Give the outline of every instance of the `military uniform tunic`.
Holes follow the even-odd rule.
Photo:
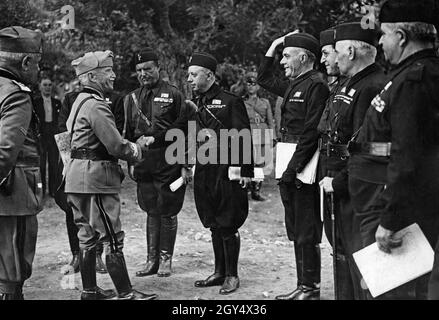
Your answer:
[[[81,249],[89,249],[95,247],[97,240],[112,242],[122,249],[124,234],[121,228],[120,217],[120,201],[119,194],[124,174],[116,159],[134,161],[135,147],[132,143],[122,138],[116,127],[114,117],[108,105],[100,92],[88,87],[79,94],[72,107],[72,111],[67,121],[67,127],[70,131],[73,127],[71,146],[72,150],[83,151],[84,157],[72,158],[66,166],[65,189],[69,203],[72,207],[76,223],[79,230],[78,235]],[[78,113],[74,125],[73,118],[81,102],[87,99]]]
[[[372,64],[356,74],[351,78],[344,80],[340,85],[325,109],[318,128],[322,135],[322,148],[320,158],[320,166],[323,177],[329,175],[335,178],[332,183],[337,200],[341,200],[340,215],[338,220],[341,239],[343,244],[342,247],[347,250],[347,253],[352,253],[359,249],[358,230],[350,203],[350,199],[348,191],[348,182],[347,167],[348,157],[341,149],[347,151],[347,145],[352,136],[359,130],[362,124],[366,111],[375,95],[380,92],[384,84],[385,75],[382,69],[376,64]],[[338,146],[343,148],[335,150]],[[328,147],[330,151],[328,157]]]
[[[124,102],[126,117],[124,132],[127,139],[134,142],[142,136],[153,136],[155,141],[149,148],[142,162],[138,163],[134,169],[134,175],[138,183],[137,194],[140,207],[150,215],[157,216],[173,216],[178,214],[183,204],[185,191],[185,185],[174,192],[170,191],[170,184],[181,176],[181,164],[169,164],[165,158],[166,148],[171,142],[164,141],[166,133],[172,129],[180,129],[186,134],[189,120],[193,117],[194,111],[186,107],[182,93],[175,87],[160,79],[152,89],[142,86],[126,96]]]
[[[414,222],[418,223],[431,245],[436,245],[439,232],[439,196],[439,160],[439,92],[436,87],[439,80],[439,60],[433,50],[423,50],[408,57],[392,70],[387,83],[379,94],[373,99],[365,117],[357,142],[362,143],[378,142],[383,143],[391,143],[390,156],[375,156],[362,151],[352,158],[355,167],[352,171],[358,179],[349,188],[354,192],[359,193],[368,188],[368,184],[374,183],[381,186],[368,194],[368,204],[360,215],[364,218],[360,225],[363,238],[363,246],[375,242],[375,233],[379,224],[388,229],[396,231]],[[416,291],[416,295],[425,295],[426,287],[420,286]]]
[[[38,120],[34,111],[29,88],[20,83],[14,75],[4,70],[0,70],[0,180],[2,184],[0,188],[0,293],[14,293],[16,287],[20,287],[31,275],[37,237],[37,220],[36,216],[42,209],[42,184],[39,165],[38,132]]]
[[[199,107],[196,116],[198,134],[202,130],[213,130],[210,135],[216,134],[218,144],[213,146],[217,149],[216,155],[208,153],[213,149],[209,149],[206,153],[212,161],[208,163],[201,162],[198,154],[194,178],[194,194],[196,207],[201,221],[206,228],[215,228],[230,229],[232,233],[242,226],[248,215],[248,207],[247,190],[241,187],[238,181],[230,181],[228,177],[229,166],[241,167],[241,177],[253,177],[253,162],[251,141],[245,150],[242,140],[239,144],[239,155],[237,159],[233,159],[237,152],[230,143],[221,145],[219,141],[220,130],[228,130],[235,129],[239,132],[245,128],[250,137],[250,125],[245,106],[242,99],[220,88],[217,84],[213,84],[207,92],[195,98],[194,102]],[[198,144],[197,153],[208,142],[208,138]],[[221,153],[223,157],[226,152],[228,156],[226,161],[221,161]]]
[[[318,139],[319,135],[317,128],[320,119],[327,99],[329,95],[329,90],[321,75],[317,71],[312,70],[291,81],[277,79],[273,73],[273,58],[266,57],[263,62],[258,73],[258,82],[262,87],[275,94],[284,98],[281,108],[281,129],[283,142],[298,143],[294,154],[282,179],[286,178],[289,182],[280,184],[281,197],[285,208],[285,218],[288,238],[299,245],[310,244],[318,244],[321,240],[322,224],[320,220],[318,188],[317,184],[307,185],[295,178],[296,173],[300,173],[311,159],[318,147]]]

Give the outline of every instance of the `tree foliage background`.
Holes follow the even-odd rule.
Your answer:
[[[1,0],[0,7],[2,14],[0,18],[0,28],[15,25],[19,25],[33,29],[39,29],[45,33],[45,51],[42,64],[59,77],[68,80],[74,77],[70,62],[87,51],[110,49],[116,54],[115,69],[117,75],[116,90],[126,92],[136,87],[137,83],[134,75],[133,56],[135,52],[149,46],[157,50],[160,56],[163,75],[189,95],[189,91],[185,83],[186,74],[185,67],[191,53],[199,50],[211,52],[221,63],[218,72],[223,81],[235,82],[239,68],[254,68],[260,61],[272,40],[298,28],[318,37],[320,31],[341,22],[347,21],[367,13],[365,5],[375,5],[380,1],[370,0],[177,0],[95,0],[91,1],[79,0]],[[75,30],[65,30],[60,22],[64,15],[61,10],[64,5],[73,5],[75,17]]]

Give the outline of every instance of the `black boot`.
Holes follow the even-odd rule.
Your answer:
[[[96,286],[96,248],[90,249],[80,249],[79,262],[80,268],[83,287],[83,290],[81,294],[81,300],[105,300],[113,298],[116,296],[115,292],[112,290],[103,290]]]
[[[320,272],[321,266],[320,249],[319,245],[308,244],[300,246],[303,264],[303,268],[302,272],[303,282],[300,288],[301,292],[295,296],[294,300],[320,300]]]
[[[260,194],[260,190],[262,185],[262,182],[252,181],[251,184],[251,196],[253,200],[258,201],[265,201],[265,197],[264,199]]]
[[[297,285],[296,289],[291,292],[284,294],[279,295],[274,298],[277,300],[294,300],[296,296],[300,294],[302,292],[301,287],[301,286],[303,282],[303,259],[301,250],[299,246],[294,242],[295,263],[296,263]]]
[[[102,259],[103,248],[103,244],[102,243],[98,243],[98,244],[96,247],[96,272],[102,274],[106,274],[107,272],[107,270],[105,264]]]
[[[238,275],[238,263],[240,247],[240,236],[238,231],[236,233],[223,239],[225,256],[226,277],[221,289],[220,289],[219,293],[225,295],[235,292],[239,287],[240,283]]]
[[[147,248],[148,252],[146,264],[145,268],[141,270],[136,272],[136,277],[142,277],[152,275],[158,273],[159,263],[159,254],[160,236],[161,220],[160,216],[149,216],[148,214],[146,227],[147,233]]]
[[[212,242],[214,254],[215,265],[215,269],[214,273],[204,280],[197,280],[194,285],[197,287],[206,287],[222,285],[225,279],[225,266],[224,247],[223,240],[219,234],[215,232],[212,232]]]
[[[160,242],[160,249],[159,268],[157,274],[160,277],[167,277],[171,275],[172,271],[172,259],[177,232],[177,228],[178,224],[177,216],[173,216],[171,217],[161,217]]]
[[[106,256],[106,263],[108,272],[114,284],[117,291],[119,300],[152,300],[157,298],[157,294],[145,294],[133,289],[130,281],[123,253],[121,252],[114,252],[116,253],[111,253]]]

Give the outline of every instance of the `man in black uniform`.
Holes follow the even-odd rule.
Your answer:
[[[329,90],[321,75],[313,68],[320,50],[319,41],[307,33],[298,33],[276,39],[268,50],[258,73],[258,83],[269,91],[284,98],[281,108],[282,115],[281,122],[282,142],[293,143],[297,144],[296,150],[286,169],[279,183],[282,201],[285,208],[285,220],[288,238],[294,242],[297,271],[297,287],[293,292],[275,297],[280,300],[304,300],[320,298],[320,244],[322,233],[322,224],[320,220],[318,184],[305,184],[296,178],[296,174],[302,172],[318,148],[318,135],[317,126],[320,119],[329,94]],[[275,77],[273,62],[276,48],[283,43],[283,58],[280,63],[285,69],[285,74],[290,80],[282,80]]]
[[[437,173],[439,169],[439,92],[437,88],[439,77],[439,61],[435,54],[434,47],[436,31],[433,25],[435,1],[421,1],[391,0],[382,5],[380,16],[382,35],[380,40],[386,59],[394,66],[381,92],[372,100],[357,138],[350,148],[351,157],[349,161],[349,188],[355,213],[359,221],[363,247],[376,241],[380,250],[391,254],[391,248],[401,245],[401,240],[393,238],[392,234],[416,221],[433,247],[436,243],[439,231],[439,178]],[[384,299],[405,299],[410,298],[423,299],[427,298],[427,286],[428,274],[378,297]]]
[[[183,168],[181,164],[169,164],[165,156],[167,147],[169,143],[165,141],[165,136],[169,129],[179,129],[187,132],[188,122],[194,111],[186,106],[183,95],[176,87],[164,81],[160,76],[160,67],[158,63],[158,56],[152,49],[148,48],[135,56],[136,70],[141,87],[128,94],[123,101],[126,115],[124,134],[127,139],[134,142],[138,141],[150,147],[143,161],[135,166],[129,166],[130,175],[137,183],[137,196],[139,205],[147,214],[146,230],[147,248],[148,252],[145,268],[137,272],[136,276],[141,277],[156,274],[160,277],[166,277],[171,275],[172,259],[177,232],[177,215],[182,208],[185,192],[185,185],[174,192],[170,191],[170,184],[181,176]]]
[[[250,125],[245,105],[241,98],[223,90],[215,82],[216,60],[212,55],[205,53],[194,53],[190,60],[188,81],[197,96],[194,100],[198,110],[196,114],[198,136],[203,135],[207,141],[197,147],[199,154],[203,150],[208,153],[209,161],[205,161],[198,154],[194,180],[194,194],[197,211],[203,226],[211,229],[213,249],[215,260],[215,272],[204,280],[195,281],[195,287],[205,287],[222,285],[219,294],[230,294],[239,288],[238,265],[240,246],[240,236],[238,230],[244,223],[248,215],[248,201],[246,188],[249,184],[253,175],[253,162]],[[239,137],[231,136],[232,143],[217,145],[213,136],[220,137],[220,130],[236,130],[248,134],[247,151]],[[241,180],[237,181],[229,180],[228,175],[229,168],[233,166],[240,167]],[[234,139],[238,139],[239,150],[233,149]],[[224,155],[228,156],[226,163],[220,160]],[[206,145],[212,145],[213,149],[205,150]],[[233,159],[237,154],[239,159]]]
[[[349,300],[360,297],[360,283],[356,276],[355,266],[351,256],[353,252],[359,249],[359,231],[349,199],[347,179],[347,144],[353,134],[360,128],[366,111],[372,99],[381,89],[384,83],[384,74],[381,68],[375,64],[377,33],[372,29],[363,29],[358,21],[339,25],[335,28],[333,42],[335,46],[335,63],[345,80],[338,87],[329,99],[318,128],[322,136],[320,154],[320,171],[324,178],[321,183],[327,193],[334,193],[334,206],[336,221],[337,252],[336,263],[337,276],[336,283],[338,295],[335,299]],[[329,214],[325,214],[325,230],[327,235],[331,233]]]
[[[23,300],[22,290],[24,282],[31,276],[37,238],[38,225],[36,216],[42,209],[42,184],[39,166],[40,162],[38,142],[39,122],[34,109],[31,98],[31,90],[27,87],[36,83],[39,69],[38,64],[41,58],[42,41],[41,34],[21,27],[10,27],[0,30],[0,300]]]

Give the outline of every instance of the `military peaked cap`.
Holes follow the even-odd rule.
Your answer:
[[[376,46],[377,42],[378,34],[376,29],[368,28],[363,28],[361,22],[351,22],[347,23],[341,24],[335,27],[335,42],[346,40],[353,40],[362,41],[371,45]]]
[[[0,51],[18,53],[42,53],[42,33],[38,31],[34,31],[18,26],[12,26],[0,30]]]
[[[135,55],[135,64],[138,64],[150,61],[158,61],[159,59],[159,58],[156,52],[151,48],[145,48],[144,50],[140,52]]]
[[[204,67],[210,70],[215,73],[218,62],[217,61],[212,55],[204,52],[197,52],[192,54],[191,58],[189,60],[189,66],[194,66],[192,65]]]
[[[325,30],[320,33],[320,46],[323,47],[327,45],[335,45],[335,30],[334,28],[330,28],[330,29]]]
[[[109,67],[113,67],[113,53],[109,50],[104,51],[87,52],[81,57],[72,61],[72,65],[75,69],[76,75],[78,76],[80,75],[98,68]]]
[[[379,19],[380,23],[414,22],[421,22],[434,25],[438,23],[437,12],[438,14],[439,5],[437,0],[389,0],[383,4],[380,11]]]
[[[284,38],[284,47],[296,47],[306,49],[313,53],[316,57],[318,56],[320,52],[320,48],[319,41],[313,36],[307,33],[299,33],[295,34],[289,35]]]

